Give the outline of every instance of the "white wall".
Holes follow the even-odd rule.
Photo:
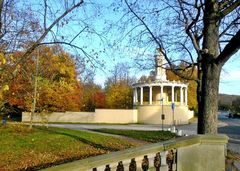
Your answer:
[[[121,109],[96,109],[95,112],[55,112],[48,114],[41,114],[35,113],[33,120],[35,122],[49,121],[47,122],[58,122],[81,123],[99,123],[122,124],[134,123],[157,124],[162,124],[161,117],[161,105],[154,105],[150,106],[146,105],[147,106],[142,106],[138,106],[137,109],[131,109],[127,110]],[[187,124],[189,119],[193,117],[193,112],[189,111],[187,106],[176,106],[175,111],[175,118],[176,124]],[[172,124],[172,110],[170,105],[164,105],[164,111],[165,117],[164,124]],[[30,114],[26,112],[23,112],[22,117],[22,122],[30,122]]]
[[[162,110],[162,106],[160,105],[154,105],[150,106],[146,105],[147,106],[142,105],[144,106],[138,106],[138,121],[139,123],[156,124],[161,124],[162,122],[161,118]],[[189,115],[189,111],[187,106],[176,106],[174,112],[174,118],[175,122],[177,125],[182,124],[187,124],[188,122],[189,117],[192,117],[190,116]],[[171,105],[164,105],[163,108],[163,112],[165,115],[164,125],[165,124],[172,124],[173,122],[173,114],[172,110]]]
[[[122,124],[129,123],[137,123],[137,110],[135,109],[126,110],[122,109],[96,109],[95,112],[55,112],[48,114],[40,114],[36,113],[33,118],[34,123],[35,122],[43,122],[41,121],[46,120],[49,122],[63,122],[82,123],[112,123],[116,124],[118,123]],[[22,117],[22,121],[25,122],[29,122],[30,120],[30,114],[27,112],[23,112]]]

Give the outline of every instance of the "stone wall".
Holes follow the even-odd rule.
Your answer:
[[[162,124],[161,115],[162,110],[160,105],[142,106],[138,106],[137,109],[131,109],[127,110],[123,109],[96,109],[95,112],[55,112],[48,114],[42,114],[36,113],[33,118],[33,122],[43,122],[41,121],[50,122],[58,122],[81,123],[98,123],[121,124],[135,123],[154,124]],[[176,106],[175,111],[175,122],[177,125],[182,124],[187,124],[189,119],[193,117],[193,112],[188,110],[188,106]],[[172,111],[171,106],[165,104],[164,109],[165,118],[164,123],[169,125],[172,124]],[[22,122],[30,122],[30,114],[26,112],[23,112],[22,117]]]
[[[160,105],[154,105],[150,106],[146,105],[147,106],[142,105],[144,106],[138,106],[138,121],[139,123],[156,124],[161,124],[162,122],[161,118],[162,110],[162,106]],[[174,119],[176,124],[187,124],[189,119],[193,117],[193,112],[189,111],[187,106],[176,106],[175,108],[174,115]],[[172,124],[173,122],[173,114],[172,109],[170,105],[164,105],[163,108],[163,112],[165,115],[164,125],[165,124]]]
[[[137,123],[137,110],[135,109],[126,110],[122,109],[96,109],[95,112],[55,112],[48,114],[40,114],[36,113],[33,118],[33,121],[36,122],[48,121],[49,122],[59,122],[80,123],[112,123],[114,124]],[[23,112],[22,117],[22,121],[25,122],[29,122],[30,120],[30,113],[26,112]]]

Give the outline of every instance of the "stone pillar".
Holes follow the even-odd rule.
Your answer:
[[[172,102],[173,104],[175,99],[174,96],[174,86],[172,86]]]
[[[149,104],[152,105],[152,86],[149,86]]]
[[[183,105],[183,87],[181,85],[180,90],[180,104]]]
[[[135,104],[136,100],[135,93],[135,89],[134,87],[133,94],[133,104]]]
[[[161,87],[160,97],[162,100],[163,96],[163,85],[161,85],[160,89]]]
[[[138,88],[136,86],[136,93],[135,91],[136,95],[136,103],[138,103],[138,91],[137,90]]]
[[[138,99],[137,92],[137,88],[135,86],[133,94],[133,101],[135,105],[138,100],[136,99]]]
[[[141,89],[140,94],[140,105],[143,105],[143,87],[140,87],[140,91]]]
[[[185,105],[188,105],[188,92],[187,94],[188,88],[186,86],[185,91]]]

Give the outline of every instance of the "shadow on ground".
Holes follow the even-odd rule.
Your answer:
[[[222,127],[218,128],[218,133],[225,134],[226,134],[230,137],[233,138],[240,139],[240,126],[224,126],[226,127]]]
[[[105,150],[115,151],[119,151],[119,149],[110,147],[108,146],[104,146],[101,144],[96,143],[92,141],[90,141],[82,137],[75,135],[69,134],[65,132],[60,130],[58,131],[49,129],[41,128],[38,127],[38,129],[44,129],[46,131],[57,134],[67,136],[74,139],[78,141],[80,141],[86,144],[93,146],[95,148]]]

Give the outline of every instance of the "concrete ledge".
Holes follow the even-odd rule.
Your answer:
[[[225,135],[194,135],[192,136],[179,138],[172,140],[167,141],[158,143],[145,145],[140,147],[128,149],[123,151],[113,152],[109,154],[106,154],[81,160],[68,163],[49,168],[45,169],[47,171],[57,171],[55,170],[62,171],[69,170],[73,171],[86,170],[100,166],[112,163],[117,163],[118,161],[129,160],[133,158],[159,152],[166,151],[173,148],[184,148],[189,146],[192,147],[195,145],[207,144],[211,145],[215,144],[224,145],[228,142],[228,137]],[[192,156],[188,156],[190,161]]]

